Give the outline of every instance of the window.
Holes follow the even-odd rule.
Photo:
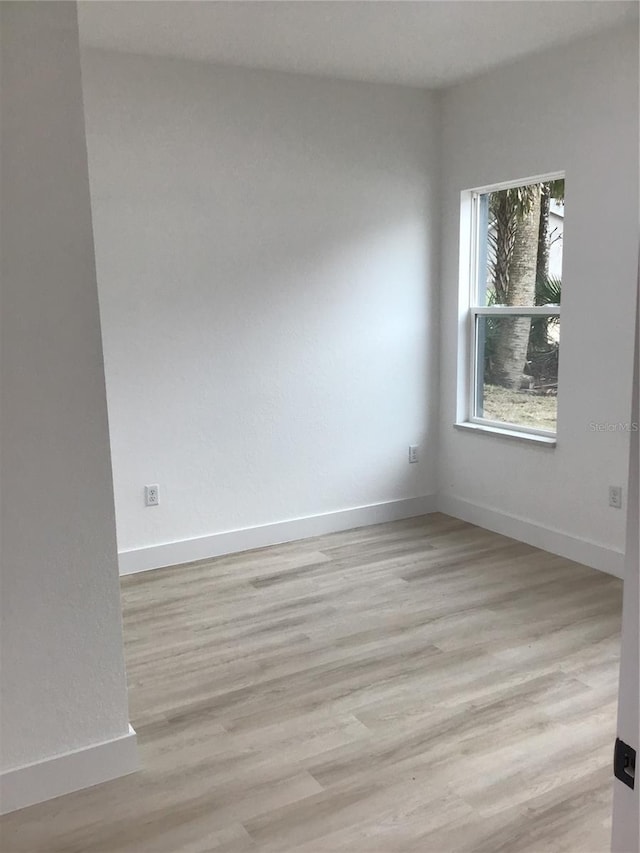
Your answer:
[[[463,381],[466,391],[461,420],[468,426],[537,437],[542,441],[551,442],[556,435],[564,210],[564,176],[552,175],[521,183],[503,184],[463,194],[463,229],[469,228],[462,241],[467,243],[467,255],[460,255],[470,274],[466,278],[467,330],[468,364]]]

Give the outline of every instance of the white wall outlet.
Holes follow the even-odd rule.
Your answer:
[[[409,445],[408,458],[409,463],[417,463],[419,458],[418,453],[419,448],[418,445]]]
[[[609,486],[609,506],[618,509],[622,509],[622,488],[619,486]]]
[[[145,506],[157,506],[159,503],[159,487],[157,484],[145,485]]]

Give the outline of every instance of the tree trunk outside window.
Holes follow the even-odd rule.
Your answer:
[[[538,245],[541,211],[541,185],[534,185],[529,188],[532,196],[517,214],[511,256],[509,264],[509,278],[505,304],[513,306],[531,306],[535,304],[536,276],[538,257]],[[525,317],[506,317],[501,319],[498,326],[492,373],[497,384],[512,390],[519,390],[523,382],[532,319]],[[515,198],[512,203],[517,204]]]

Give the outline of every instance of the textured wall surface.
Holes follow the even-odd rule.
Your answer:
[[[415,90],[227,68],[185,61],[87,51],[83,58],[88,147],[111,431],[119,547],[124,550],[369,504],[432,493],[435,485],[436,307],[435,258],[438,244],[437,173],[437,107],[431,94]],[[160,507],[144,507],[143,488],[146,483],[160,484]],[[408,465],[408,444],[421,444],[421,463]]]
[[[2,628],[1,769],[6,770],[128,733],[128,725],[107,414],[93,249],[75,3],[1,3],[0,7],[2,52],[1,204],[2,225],[1,400],[2,570],[1,624]]]

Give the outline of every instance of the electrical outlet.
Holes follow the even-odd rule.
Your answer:
[[[622,488],[619,486],[609,486],[609,506],[618,509],[622,509]]]
[[[418,463],[418,445],[409,445],[408,459],[409,463]]]
[[[159,487],[156,483],[151,485],[145,485],[145,506],[157,506],[159,503]]]

